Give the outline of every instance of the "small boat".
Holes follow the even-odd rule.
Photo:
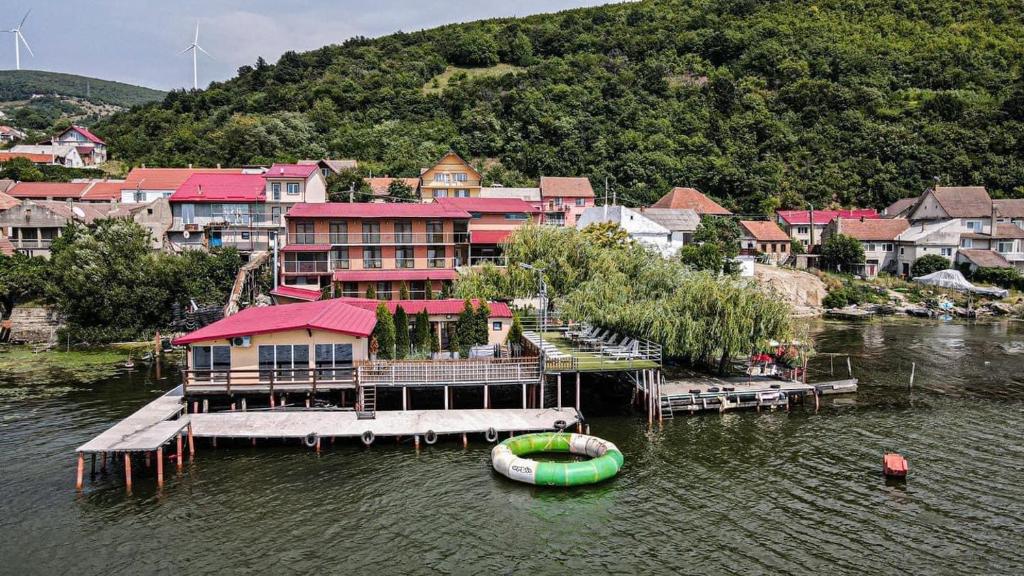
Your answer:
[[[901,455],[897,453],[886,453],[883,457],[883,474],[888,477],[899,478],[906,478],[908,471],[908,464],[905,458]]]

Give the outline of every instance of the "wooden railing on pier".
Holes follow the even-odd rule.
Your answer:
[[[454,385],[511,384],[529,384],[538,383],[540,376],[539,358],[534,357],[520,358],[445,360],[413,360],[359,361],[355,363],[357,369],[360,386],[431,386]]]
[[[312,392],[356,388],[356,383],[364,387],[380,386],[413,387],[429,386],[503,384],[535,384],[540,379],[540,366],[538,357],[519,358],[444,360],[394,360],[356,361],[351,368],[244,369],[222,370],[182,370],[184,394],[215,394],[293,392]]]

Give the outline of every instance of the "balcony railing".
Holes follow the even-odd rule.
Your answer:
[[[49,250],[54,239],[50,238],[24,239],[25,238],[20,239],[14,238],[12,241],[16,249],[44,249]]]
[[[224,393],[294,391],[312,391],[334,389],[354,388],[354,368],[333,368],[245,369],[213,370],[198,370],[188,369],[182,371],[184,390],[186,394],[207,393]]]
[[[287,243],[301,245],[361,246],[366,245],[394,246],[413,245],[437,245],[468,244],[470,236],[468,232],[418,233],[369,233],[353,232],[348,234],[328,233],[292,233],[287,233]]]
[[[329,261],[289,261],[287,260],[283,262],[283,268],[285,273],[311,274],[320,273],[328,273],[333,271]]]
[[[522,358],[446,360],[401,361],[359,361],[355,363],[358,373],[360,385],[377,386],[421,386],[501,384],[532,384],[538,382],[540,377],[540,366],[538,357]]]
[[[507,267],[507,256],[474,256],[476,255],[470,257],[469,266],[480,266],[488,263],[499,267]]]
[[[418,258],[401,260],[390,258],[386,258],[367,260],[360,257],[345,259],[328,259],[309,261],[283,260],[282,265],[283,273],[296,274],[307,274],[328,273],[340,270],[364,270],[377,271],[401,269],[405,270],[416,269],[454,269],[463,265],[462,259],[450,257],[444,258]]]
[[[229,215],[196,216],[187,220],[179,216],[172,219],[171,231],[178,231],[195,228],[218,227],[264,228],[272,229],[284,227],[281,217],[273,218],[269,216],[255,215]]]

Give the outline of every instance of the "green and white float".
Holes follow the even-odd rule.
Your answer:
[[[492,466],[499,473],[513,480],[541,486],[576,486],[598,483],[616,475],[624,463],[623,455],[613,443],[593,436],[571,433],[547,432],[521,435],[507,439],[492,449]],[[567,453],[590,457],[589,460],[570,462],[541,462],[523,457],[538,453]]]

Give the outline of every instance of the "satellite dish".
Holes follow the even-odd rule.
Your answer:
[[[182,235],[184,239],[189,239],[190,235],[190,232],[186,230],[185,232],[184,230]]]
[[[80,208],[76,206],[72,208],[73,214],[78,217],[84,220],[85,219],[85,215],[84,211]]]

